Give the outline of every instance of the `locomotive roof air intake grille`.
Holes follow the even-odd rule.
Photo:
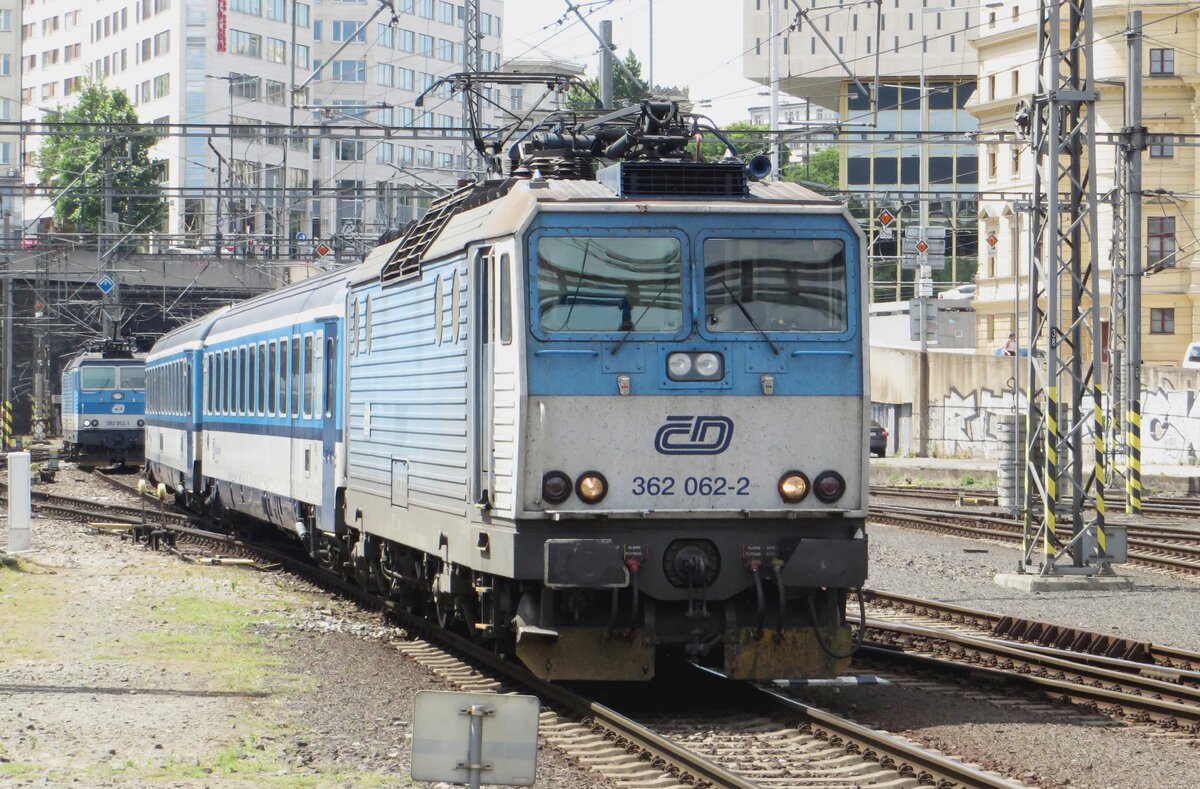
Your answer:
[[[453,216],[463,208],[464,201],[475,191],[475,185],[471,184],[455,191],[433,202],[427,212],[420,218],[407,226],[400,242],[383,268],[380,280],[385,284],[419,274],[422,257]]]
[[[683,197],[709,196],[714,197],[742,197],[748,194],[748,179],[742,162],[686,162],[664,161],[634,161],[619,163],[600,171],[599,180],[624,197],[678,196]]]

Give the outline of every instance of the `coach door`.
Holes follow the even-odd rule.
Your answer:
[[[336,427],[336,417],[339,405],[337,401],[338,347],[337,323],[331,319],[324,322],[323,336],[318,334],[321,344],[317,351],[317,358],[313,369],[318,370],[315,403],[320,415],[321,448],[322,512],[327,526],[331,525],[336,502],[336,446],[338,435]]]

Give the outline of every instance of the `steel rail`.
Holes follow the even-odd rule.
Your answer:
[[[831,740],[837,738],[857,743],[867,753],[885,754],[900,765],[902,774],[910,771],[923,783],[936,782],[939,787],[945,782],[968,787],[987,787],[991,789],[1010,789],[1018,785],[1000,776],[977,769],[915,745],[905,740],[856,723],[840,716],[803,703],[768,688],[754,686],[756,692],[765,696],[777,706],[790,713],[801,716],[802,721],[815,731],[824,732]]]
[[[1021,523],[1012,520],[980,515],[957,515],[915,508],[880,506],[872,507],[869,521],[966,537],[990,539],[1008,543],[1021,542]],[[1200,546],[1187,545],[1129,537],[1127,554],[1130,562],[1166,569],[1185,574],[1200,573]],[[990,524],[995,528],[974,524]]]
[[[1083,629],[1056,625],[899,594],[874,590],[863,590],[867,602],[908,611],[918,615],[952,624],[964,624],[990,633],[992,637],[1064,650],[1079,656],[1096,656],[1122,659],[1132,666],[1141,666],[1148,670],[1162,668],[1200,671],[1200,652],[1144,642]]]
[[[981,638],[923,626],[868,620],[867,634],[885,634],[892,644],[904,640],[932,647],[952,646],[955,650],[954,661],[963,662],[968,659],[963,655],[973,655],[978,659],[991,659],[1006,664],[1027,667],[1031,672],[1060,674],[1071,682],[1095,687],[1122,688],[1119,692],[1140,698],[1186,706],[1191,710],[1190,720],[1200,725],[1200,688],[1190,685],[1171,682],[1118,668],[1108,659],[1095,656],[1065,657],[1011,642]],[[872,642],[881,643],[876,637]]]
[[[860,649],[859,654],[877,662],[981,678],[1023,685],[1058,700],[1070,702],[1074,700],[1087,704],[1108,705],[1121,717],[1128,717],[1121,711],[1134,710],[1139,717],[1170,728],[1180,727],[1180,721],[1186,721],[1188,725],[1181,727],[1200,734],[1200,707],[1142,696],[1120,691],[1008,669],[986,666],[950,659],[914,654],[892,646],[868,641]]]

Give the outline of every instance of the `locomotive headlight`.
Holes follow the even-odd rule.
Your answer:
[[[571,479],[564,473],[560,471],[552,471],[546,473],[543,478],[542,493],[543,500],[552,504],[559,504],[566,500],[570,494],[572,487]]]
[[[580,499],[589,504],[595,504],[602,500],[607,492],[607,482],[603,475],[594,471],[589,471],[581,475],[576,482],[576,492]]]
[[[694,365],[696,373],[700,376],[707,379],[722,377],[722,366],[721,357],[717,354],[709,352],[699,354],[695,358]]]
[[[814,487],[817,498],[826,503],[831,503],[839,499],[844,494],[846,485],[843,477],[835,471],[825,471],[816,478]]]
[[[139,419],[137,422],[137,427],[144,427],[145,423],[144,420]]]
[[[111,392],[111,400],[118,401],[123,399],[124,395],[123,393],[118,391]]]
[[[686,377],[693,370],[693,361],[691,355],[686,353],[673,353],[668,355],[667,361],[668,373],[672,379],[681,379]]]
[[[779,494],[785,503],[797,503],[803,500],[808,494],[810,487],[807,477],[799,471],[789,471],[780,478],[778,485]]]

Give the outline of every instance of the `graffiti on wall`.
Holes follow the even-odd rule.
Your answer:
[[[1011,390],[980,389],[963,392],[953,389],[930,406],[930,450],[938,456],[995,459],[1000,453],[999,421],[1002,417],[1016,412],[1025,414],[1026,400],[1023,392],[1015,396]],[[1155,384],[1142,390],[1142,462],[1149,464],[1192,464],[1200,460],[1200,391],[1190,383],[1169,374],[1154,377]],[[1092,412],[1091,398],[1084,398],[1082,409],[1085,419],[1082,432],[1088,453],[1090,449],[1093,423],[1086,416]]]

